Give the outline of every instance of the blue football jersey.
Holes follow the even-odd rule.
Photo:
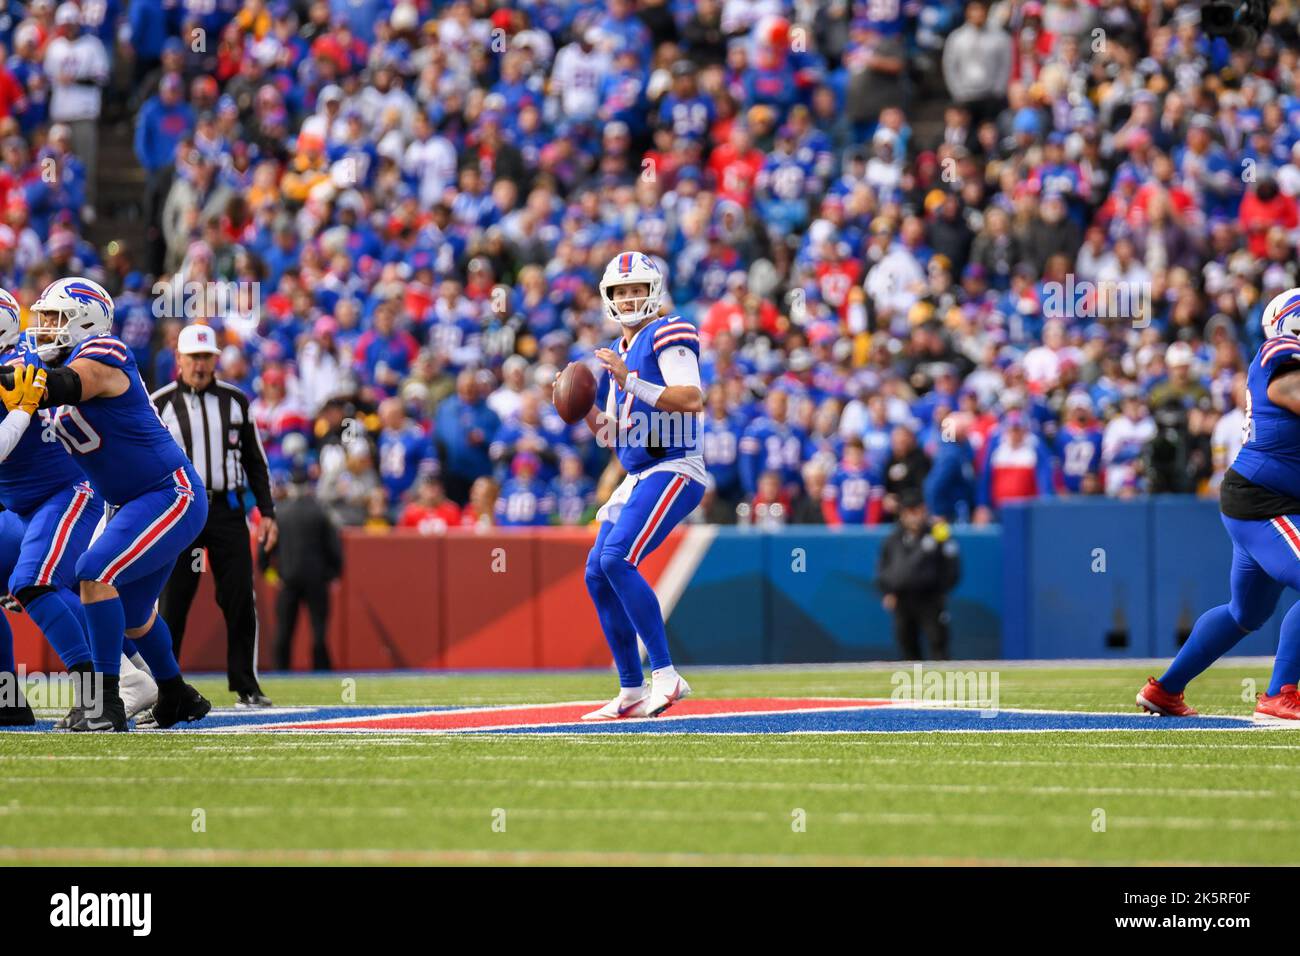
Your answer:
[[[616,385],[606,372],[598,382],[597,407],[608,411],[611,388],[618,429],[617,455],[624,468],[634,474],[663,461],[701,455],[699,415],[671,413],[658,410]],[[633,375],[659,386],[666,384],[659,366],[659,355],[670,349],[688,349],[699,358],[699,339],[697,329],[689,322],[675,315],[652,320],[638,330],[626,347],[621,337],[611,348],[620,354],[628,368],[629,382]]]
[[[1272,378],[1278,371],[1300,360],[1300,337],[1283,336],[1266,341],[1252,361],[1247,374],[1247,394],[1243,432],[1244,444],[1231,467],[1244,478],[1278,494],[1300,498],[1300,416],[1276,405],[1268,398],[1267,391]]]
[[[1102,432],[1096,427],[1067,424],[1061,427],[1056,440],[1056,452],[1060,462],[1063,486],[1071,494],[1080,492],[1083,479],[1089,474],[1097,473],[1100,469],[1102,449]]]
[[[44,409],[39,411],[9,456],[0,466],[0,502],[7,509],[25,517],[54,494],[84,480],[81,470],[58,442],[54,429],[54,409]],[[22,348],[0,354],[0,364],[24,363],[39,364],[34,355],[29,357]],[[0,404],[0,421],[8,413]]]
[[[188,459],[158,415],[142,381],[132,353],[119,338],[103,334],[81,341],[71,350],[65,366],[80,358],[90,359],[125,372],[129,383],[127,391],[116,397],[90,399],[78,405],[59,406],[54,417],[55,434],[99,493],[112,505],[120,505],[148,491],[171,486],[174,472],[188,464]]]

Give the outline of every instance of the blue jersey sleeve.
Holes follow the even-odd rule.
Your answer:
[[[1260,350],[1260,369],[1265,372],[1269,380],[1281,370],[1290,367],[1290,363],[1300,358],[1300,339],[1287,336],[1269,340]]]
[[[75,346],[68,359],[68,363],[80,358],[86,358],[128,372],[133,371],[135,364],[131,351],[119,338],[109,335],[102,335],[87,339]]]
[[[689,347],[699,358],[700,350],[699,337],[698,332],[693,324],[676,316],[665,318],[654,331],[652,350],[656,357],[666,348],[675,345]]]

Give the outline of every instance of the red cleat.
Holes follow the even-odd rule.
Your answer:
[[[1185,717],[1198,715],[1196,711],[1185,703],[1183,693],[1172,694],[1165,690],[1154,677],[1149,677],[1147,683],[1138,694],[1136,700],[1139,707],[1150,713],[1161,716]]]
[[[1284,685],[1276,696],[1264,694],[1259,695],[1255,712],[1255,717],[1266,717],[1293,720],[1300,720],[1300,695],[1297,691],[1297,685]]]

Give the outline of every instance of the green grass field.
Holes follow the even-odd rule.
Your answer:
[[[1300,811],[1293,796],[1300,779],[1300,737],[1286,731],[1136,731],[1100,732],[679,736],[475,736],[139,733],[126,735],[1,734],[0,861],[7,864],[544,864],[625,865],[739,863],[951,864],[1293,864],[1300,848]],[[601,699],[610,693],[610,675],[586,672],[518,675],[413,675],[356,677],[355,704],[508,704]],[[1002,707],[1129,712],[1148,667],[1000,669]],[[707,669],[688,672],[698,696],[889,696],[893,666],[871,668]],[[1267,666],[1217,667],[1193,685],[1188,699],[1204,713],[1248,715],[1242,680],[1267,681]],[[342,676],[264,681],[276,704],[339,704]],[[221,679],[196,682],[221,707],[232,702]]]

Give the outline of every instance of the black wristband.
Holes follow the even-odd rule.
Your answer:
[[[82,398],[82,383],[79,374],[69,367],[61,367],[47,370],[46,393],[38,407],[45,408],[63,405],[76,405]]]

